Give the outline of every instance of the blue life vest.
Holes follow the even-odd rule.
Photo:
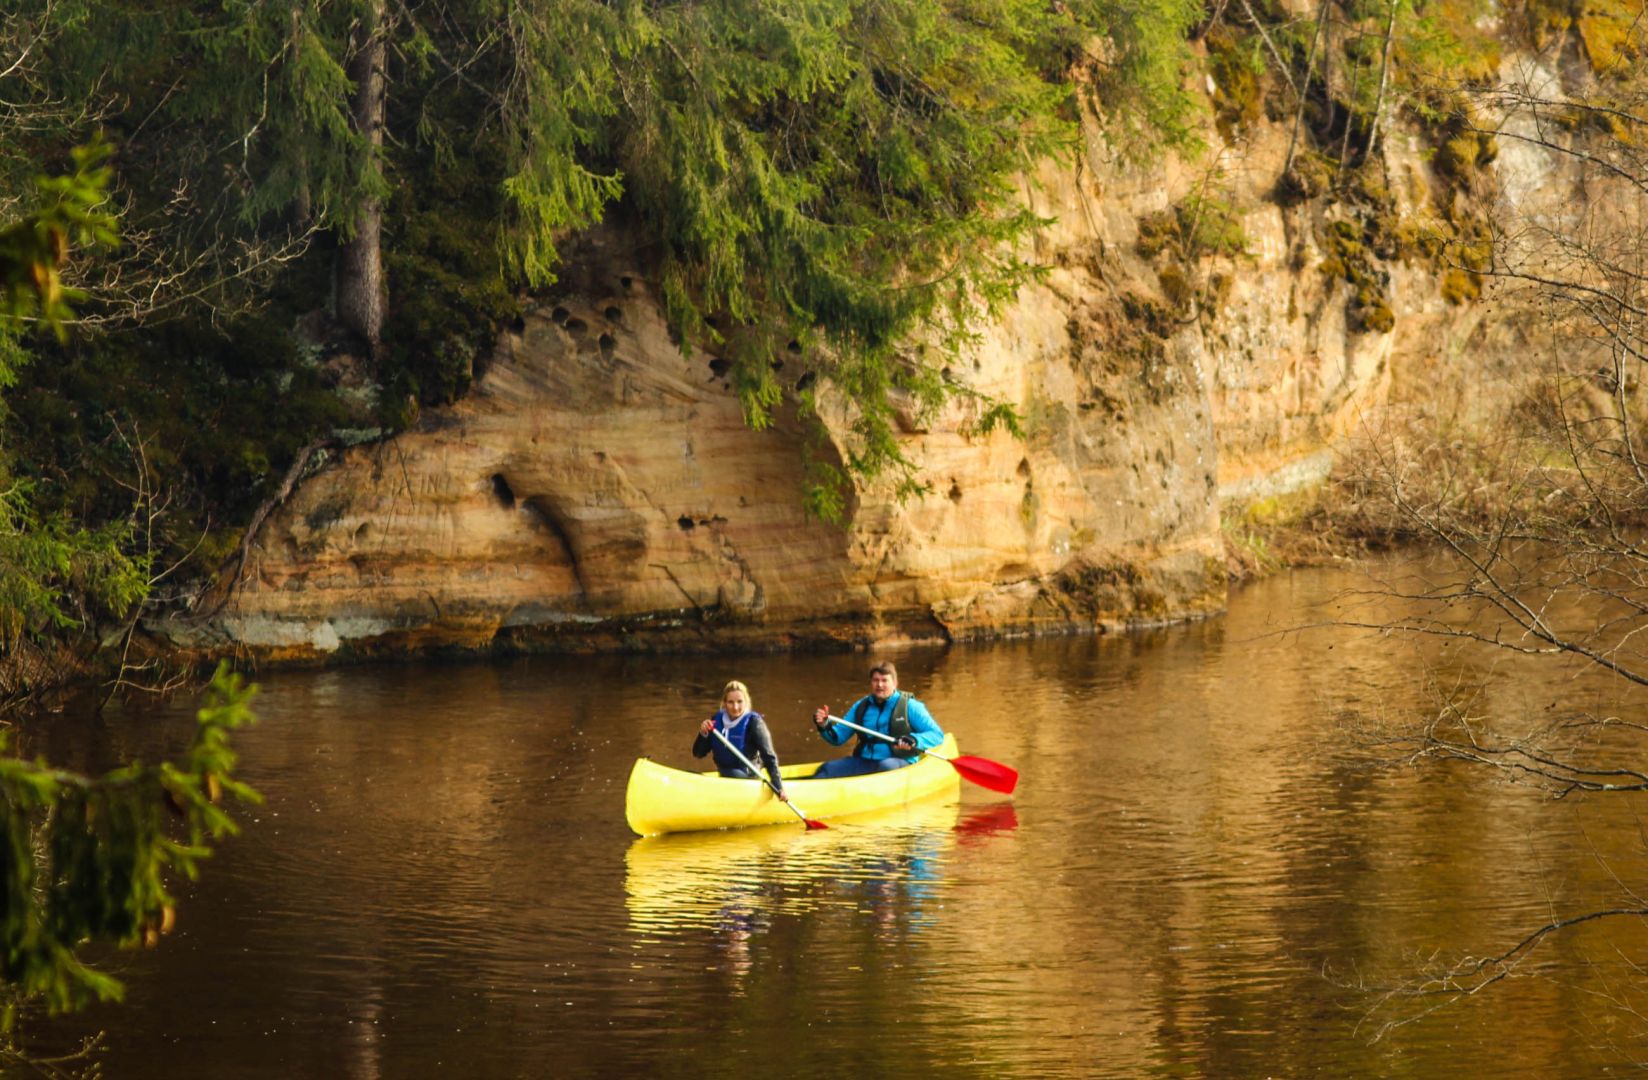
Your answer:
[[[731,744],[748,758],[750,754],[746,746],[746,741],[750,727],[749,721],[751,717],[760,715],[748,710],[735,722],[729,725],[725,710],[719,710],[713,718],[716,726]],[[747,767],[731,753],[723,743],[712,735],[712,756],[719,770],[743,770]]]

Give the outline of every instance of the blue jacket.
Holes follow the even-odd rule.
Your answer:
[[[885,733],[889,733],[889,725],[901,696],[908,698],[907,717],[915,743],[922,750],[935,749],[942,744],[944,733],[923,703],[903,691],[897,691],[879,706],[872,695],[866,695],[848,709],[845,718],[868,728]],[[838,723],[830,722],[820,729],[821,736],[830,744],[840,746],[856,735],[859,742],[854,752],[856,756],[876,760],[896,756],[892,743],[856,732]]]

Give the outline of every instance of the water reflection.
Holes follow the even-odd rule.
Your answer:
[[[626,855],[626,900],[632,932],[642,935],[671,934],[694,928],[740,925],[753,928],[777,915],[800,915],[821,906],[845,904],[871,910],[908,900],[904,915],[919,922],[929,917],[921,910],[937,886],[946,852],[955,844],[960,806],[953,796],[857,817],[818,832],[787,826],[646,837],[633,841]]]
[[[952,794],[836,824],[824,831],[779,827],[647,837],[633,841],[626,854],[625,896],[630,928],[644,956],[649,947],[666,951],[684,942],[707,941],[719,954],[718,968],[731,979],[726,993],[741,994],[762,950],[782,952],[793,933],[809,918],[836,913],[865,932],[868,952],[908,946],[941,925],[952,888],[951,863],[957,846],[990,844],[1018,827],[1011,803],[975,807],[964,813]]]
[[[961,819],[953,829],[962,844],[979,844],[996,835],[1013,831],[1019,825],[1016,807],[1010,802],[1003,802],[994,805],[976,808]]]

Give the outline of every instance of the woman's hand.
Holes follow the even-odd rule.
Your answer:
[[[703,721],[699,728],[699,732],[700,736],[709,736],[714,728],[714,718],[712,717]]]
[[[828,706],[821,706],[814,711],[813,722],[818,729],[822,730],[829,719],[830,711]]]

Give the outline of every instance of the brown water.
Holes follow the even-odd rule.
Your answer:
[[[804,716],[818,702],[842,707],[865,687],[865,656],[531,658],[495,663],[382,667],[264,677],[259,726],[242,737],[243,775],[268,797],[181,896],[178,928],[157,950],[112,957],[130,999],[35,1031],[45,1045],[82,1030],[104,1029],[110,1077],[951,1076],[955,1077],[1588,1076],[1648,1058],[1647,1023],[1627,1010],[1648,940],[1634,925],[1598,924],[1534,955],[1520,977],[1424,1017],[1417,1001],[1382,1007],[1366,988],[1412,978],[1428,960],[1502,951],[1547,917],[1620,902],[1620,883],[1642,883],[1642,847],[1631,801],[1550,799],[1462,772],[1367,770],[1334,720],[1347,709],[1396,717],[1434,708],[1427,674],[1483,691],[1483,709],[1518,716],[1571,706],[1636,707],[1555,669],[1419,652],[1401,641],[1341,630],[1281,633],[1345,607],[1340,590],[1367,584],[1355,575],[1310,572],[1240,591],[1227,618],[1143,635],[893,652],[902,676],[970,752],[1017,765],[1023,781],[1011,800],[966,787],[960,801],[813,833],[791,828],[637,841],[623,825],[623,785],[638,754],[685,766],[693,731],[728,677],[747,681],[786,761],[823,756]],[[153,757],[187,737],[188,708],[143,717],[113,716],[91,729],[61,723],[35,750]],[[1384,1020],[1413,1019],[1374,1042]]]

